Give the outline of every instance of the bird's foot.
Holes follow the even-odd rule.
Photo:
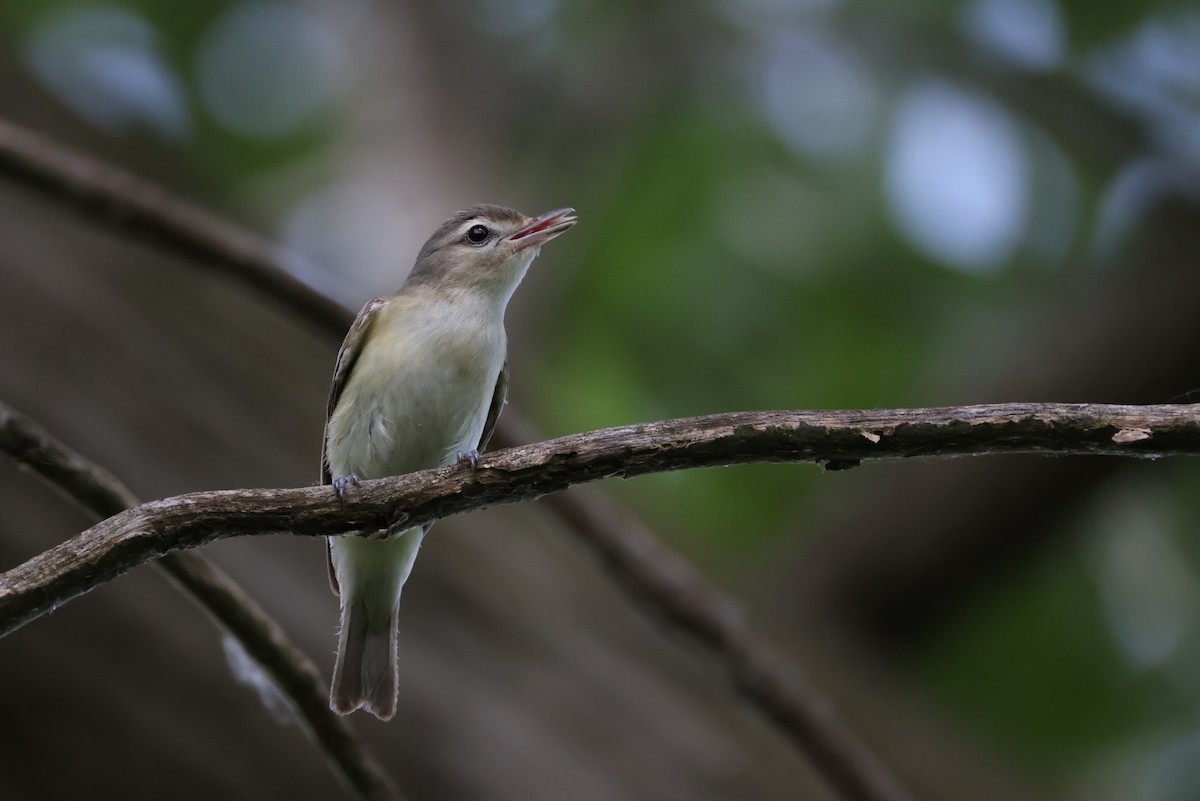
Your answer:
[[[471,450],[458,452],[456,459],[457,465],[469,465],[472,473],[477,472],[479,458],[480,454],[476,448]]]
[[[345,493],[347,485],[356,485],[359,481],[359,477],[353,473],[348,475],[342,475],[334,477],[332,481],[332,487],[340,502],[345,500]]]

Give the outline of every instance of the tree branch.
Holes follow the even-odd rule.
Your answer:
[[[123,234],[219,270],[276,302],[280,302],[340,340],[353,318],[353,311],[296,279],[292,269],[300,259],[176,196],[161,187],[71,149],[37,133],[0,119],[0,174],[64,204],[92,220]]]
[[[237,535],[273,533],[319,536],[419,525],[452,515],[497,504],[527,501],[584,482],[688,468],[756,462],[824,461],[844,468],[867,460],[1005,453],[1103,455],[1153,457],[1200,454],[1200,405],[1121,406],[1084,404],[999,404],[938,409],[733,413],[605,429],[483,455],[476,471],[459,465],[360,483],[343,503],[327,487],[199,492],[147,503],[114,516],[0,576],[0,634],[6,633],[133,567],[170,552]],[[725,654],[741,690],[796,741],[802,743],[847,797],[867,799],[904,798],[885,771],[864,773],[856,758],[876,764],[842,732],[829,708],[798,681],[789,681],[769,651],[740,627],[719,594],[674,579],[661,551],[633,558],[640,566],[654,565],[652,584],[641,585],[671,619]],[[617,546],[609,555],[629,562],[629,548]]]
[[[0,576],[0,637],[49,610],[151,559],[227,537],[258,534],[337,535],[427,524],[449,516],[495,505],[528,501],[589,481],[684,469],[750,463],[823,462],[840,469],[868,460],[1006,453],[1159,457],[1200,454],[1200,405],[1023,404],[1019,403],[926,409],[859,411],[780,411],[730,413],[603,429],[490,453],[480,458],[477,470],[457,465],[358,483],[343,503],[326,487],[202,491],[146,503],[114,516]]]
[[[253,657],[290,701],[303,728],[354,797],[374,801],[399,801],[403,798],[365,743],[349,728],[346,721],[329,710],[328,691],[318,667],[288,639],[281,626],[268,615],[236,583],[205,557],[196,553],[173,552],[153,563],[185,594]],[[22,466],[33,471],[90,514],[104,519],[139,504],[131,492],[107,471],[65,446],[27,417],[0,402],[0,449]]]

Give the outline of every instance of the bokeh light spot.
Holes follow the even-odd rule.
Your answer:
[[[940,80],[929,79],[904,93],[898,104],[886,152],[885,185],[889,210],[899,228],[914,245],[942,263],[972,272],[996,269],[1009,257],[1024,231],[1029,191],[1028,159],[1018,126],[1004,109],[984,96]]]
[[[113,134],[125,134],[141,126],[167,138],[181,138],[190,133],[191,125],[179,79],[158,52],[155,32],[146,20],[129,10],[114,6],[97,6],[51,14],[33,28],[25,45],[26,62],[36,77],[68,107],[92,124]]]
[[[197,83],[206,106],[218,123],[236,134],[254,137],[275,137],[290,134],[308,122],[331,101],[344,81],[346,54],[339,36],[316,17],[298,7],[277,4],[249,3],[235,6],[215,22],[199,46],[196,64]]]

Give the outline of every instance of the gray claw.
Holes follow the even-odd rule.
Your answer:
[[[341,475],[333,478],[332,485],[336,495],[340,501],[345,501],[345,492],[347,485],[353,485],[359,483],[359,477],[353,473],[349,475]]]
[[[474,450],[458,452],[456,461],[458,465],[466,464],[470,466],[472,473],[477,472],[479,453],[478,449],[472,449]]]

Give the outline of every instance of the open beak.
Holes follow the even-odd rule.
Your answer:
[[[564,208],[543,214],[531,220],[524,226],[506,237],[506,240],[513,243],[515,249],[520,250],[531,247],[537,247],[564,232],[574,225],[577,219],[574,215],[574,209]]]

